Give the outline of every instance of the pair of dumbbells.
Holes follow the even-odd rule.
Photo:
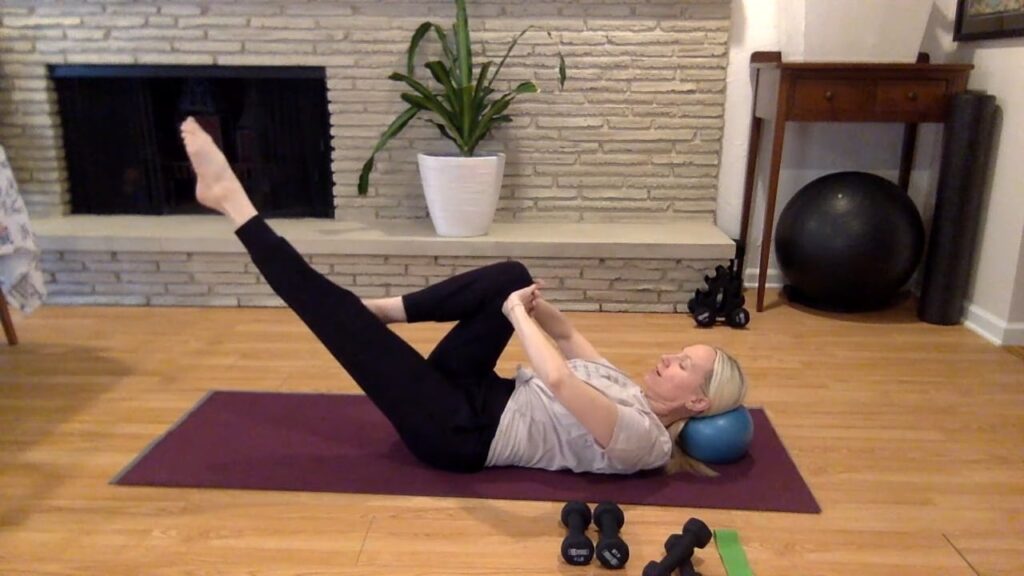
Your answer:
[[[699,576],[693,567],[692,558],[695,548],[704,548],[712,540],[712,532],[704,522],[696,518],[690,518],[684,525],[681,533],[670,535],[664,545],[666,553],[665,559],[659,561],[652,561],[647,564],[642,572],[642,576],[670,576],[678,570],[682,576]]]
[[[601,565],[610,569],[622,569],[629,559],[629,547],[619,535],[619,531],[624,523],[624,514],[618,505],[610,502],[604,502],[597,505],[592,514],[589,505],[579,501],[569,501],[563,508],[561,514],[561,522],[568,529],[568,533],[563,540],[561,550],[562,557],[569,565],[588,565],[596,554]],[[592,520],[600,532],[596,547],[586,533]]]

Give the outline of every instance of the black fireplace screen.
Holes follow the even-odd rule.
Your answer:
[[[72,212],[76,214],[191,214],[206,211],[194,199],[195,181],[179,137],[178,125],[188,115],[195,117],[219,144],[259,210],[269,217],[310,217],[333,218],[333,186],[330,155],[330,136],[324,68],[296,67],[62,66],[50,68],[58,94],[70,184]]]

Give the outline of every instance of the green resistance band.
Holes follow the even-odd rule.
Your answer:
[[[718,529],[714,531],[714,537],[719,555],[722,561],[728,576],[753,576],[753,572],[749,564],[745,553],[741,545],[737,531],[726,529]]]

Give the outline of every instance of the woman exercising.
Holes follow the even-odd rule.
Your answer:
[[[197,177],[197,201],[229,217],[236,227],[236,234],[271,287],[300,317],[388,419],[411,452],[423,462],[444,470],[471,472],[490,466],[514,466],[621,474],[663,467],[670,472],[700,466],[687,458],[673,441],[688,417],[725,412],[741,404],[747,384],[736,361],[725,352],[705,345],[693,345],[663,356],[638,385],[602,357],[557,308],[543,298],[539,286],[520,262],[503,262],[468,271],[404,296],[363,300],[320,274],[261,218],[215,143],[193,118],[189,118],[180,126],[184,145]],[[385,325],[390,322],[458,321],[426,359]],[[514,331],[532,364],[511,379],[498,376],[493,369]]]

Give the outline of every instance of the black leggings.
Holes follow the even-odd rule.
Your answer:
[[[255,216],[235,231],[269,285],[299,316],[389,420],[412,453],[425,463],[446,470],[466,472],[482,470],[501,415],[514,388],[514,380],[500,377],[493,371],[514,330],[500,310],[509,293],[534,282],[523,264],[516,262],[503,262],[466,272],[402,297],[408,321],[459,321],[426,359],[379,320],[356,295],[321,275],[284,239],[277,235],[261,217]]]

